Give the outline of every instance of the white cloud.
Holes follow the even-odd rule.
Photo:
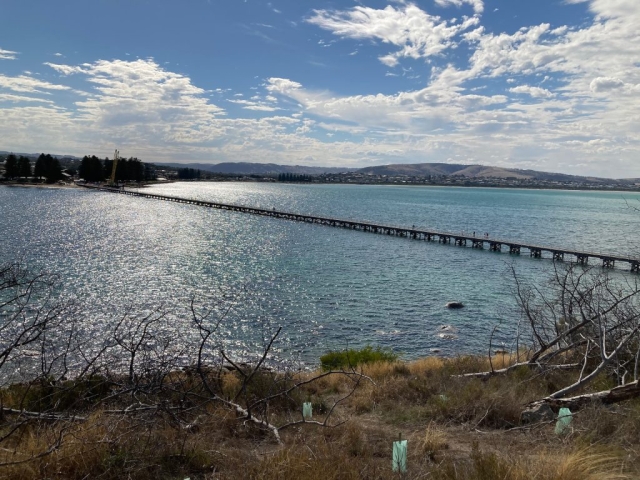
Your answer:
[[[43,64],[52,68],[58,72],[64,75],[69,75],[77,73],[87,73],[82,67],[78,66],[71,66],[65,65],[55,64],[48,62],[46,62]]]
[[[281,78],[277,78],[273,77],[268,79],[267,82],[268,82],[266,87],[269,92],[287,94],[294,90],[299,89],[303,86],[299,83],[288,79]]]
[[[188,77],[165,70],[152,60],[124,61],[120,60],[108,61],[101,60],[92,64],[83,66],[83,72],[87,77],[87,81],[94,85],[97,95],[76,103],[80,117],[99,126],[128,130],[132,138],[149,140],[160,137],[163,141],[191,141],[196,138],[200,138],[210,125],[214,117],[225,114],[222,109],[208,102],[205,97],[206,91],[193,85]]]
[[[9,60],[15,60],[18,53],[18,52],[7,50],[0,48],[0,59]]]
[[[508,89],[510,92],[520,94],[526,94],[534,98],[551,98],[556,95],[546,89],[538,87],[525,85],[523,85]]]
[[[273,112],[281,109],[262,101],[257,101],[260,97],[253,96],[252,100],[234,99],[229,99],[228,102],[241,105],[244,109],[248,110],[268,112]],[[270,98],[275,98],[274,96]]]
[[[638,2],[634,0],[591,0],[590,5],[590,10],[596,14],[597,21],[610,18],[622,18],[637,15],[639,7]]]
[[[62,85],[53,84],[48,82],[39,80],[29,76],[23,75],[15,77],[11,77],[0,74],[0,88],[4,88],[15,92],[26,93],[50,94],[50,90],[70,90],[70,87]]]
[[[396,8],[390,5],[381,10],[362,6],[357,6],[347,11],[317,10],[306,21],[343,38],[377,40],[399,47],[398,51],[392,52],[379,58],[382,63],[391,67],[396,66],[401,58],[419,59],[438,55],[455,44],[453,38],[462,31],[478,24],[479,19],[475,17],[464,19],[462,23],[451,23],[436,16],[429,15],[414,4],[406,4]]]
[[[459,8],[464,4],[468,4],[472,6],[476,14],[481,14],[484,10],[484,4],[483,0],[435,0],[435,3],[443,7],[451,5],[455,6]]]
[[[48,100],[39,98],[24,96],[9,94],[0,94],[0,102],[10,102],[14,103],[23,102],[37,102],[41,103],[54,104],[53,100]]]
[[[598,93],[604,92],[608,92],[614,90],[620,89],[625,85],[623,81],[619,79],[615,78],[607,77],[598,77],[593,80],[590,84],[591,91]]]

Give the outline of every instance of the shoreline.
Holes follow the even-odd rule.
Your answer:
[[[517,191],[521,190],[530,191],[586,192],[615,193],[623,193],[640,194],[640,187],[632,188],[623,188],[619,187],[605,188],[586,187],[582,188],[572,188],[564,186],[555,187],[545,186],[518,186],[443,184],[429,184],[409,183],[405,184],[391,183],[327,182],[267,182],[284,185],[305,185],[312,186],[319,185],[354,186],[388,187],[403,188],[457,188],[470,189],[505,190]],[[246,183],[250,180],[245,180],[238,176],[238,178],[220,179],[182,180],[174,180],[166,182],[157,182],[153,181],[133,186],[125,185],[125,188],[145,188],[150,186],[177,183],[229,183],[233,182]],[[0,186],[38,188],[77,188],[82,187],[74,182],[62,185],[56,184],[43,184],[8,182],[0,182]],[[251,179],[250,182],[265,183],[264,179]]]

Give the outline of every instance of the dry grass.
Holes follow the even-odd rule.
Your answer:
[[[436,461],[436,454],[449,448],[449,444],[447,441],[447,435],[444,429],[432,422],[430,422],[425,430],[424,436],[420,444],[420,448],[423,454],[431,460]]]
[[[640,478],[640,400],[610,407],[593,407],[576,413],[571,434],[560,439],[553,434],[553,424],[538,426],[527,431],[519,428],[519,416],[522,405],[572,381],[570,373],[540,375],[525,368],[486,381],[451,377],[456,374],[487,369],[487,358],[461,357],[448,360],[432,357],[409,363],[398,362],[369,364],[362,368],[376,383],[363,382],[338,410],[336,418],[348,419],[346,424],[329,429],[306,425],[282,431],[284,446],[277,445],[270,434],[239,418],[217,404],[209,404],[196,411],[191,428],[176,422],[170,413],[161,411],[143,416],[113,416],[101,410],[93,411],[86,422],[64,423],[31,422],[1,446],[0,463],[25,461],[46,450],[62,433],[63,443],[51,454],[13,465],[0,466],[0,478],[17,479],[154,479],[287,479],[304,480],[327,479],[394,479],[391,469],[391,445],[400,432],[409,442],[409,471],[404,478],[460,479],[569,480]],[[273,419],[297,418],[302,400],[314,403],[314,419],[322,420],[327,405],[348,392],[354,383],[344,376],[330,375],[304,387],[298,394],[273,405]],[[235,373],[225,373],[220,380],[221,390],[225,396],[233,396],[241,386]],[[251,393],[257,396],[271,390],[279,376],[265,373]],[[492,359],[495,370],[515,362],[513,357],[500,355]],[[3,406],[10,406],[19,396],[18,389],[2,392]],[[7,432],[7,424],[0,422],[0,436]],[[30,401],[37,405],[37,391]],[[85,400],[77,402],[86,411]],[[182,384],[194,388],[190,380]]]

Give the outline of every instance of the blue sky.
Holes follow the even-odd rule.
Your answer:
[[[640,2],[636,0],[474,0],[372,1],[153,0],[1,0],[0,17],[4,20],[0,35],[0,150],[109,155],[118,147],[122,154],[150,161],[204,162],[243,161],[354,167],[393,163],[441,162],[490,165],[612,177],[640,177]]]

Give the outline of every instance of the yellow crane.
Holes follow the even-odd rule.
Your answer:
[[[114,155],[112,167],[112,170],[110,179],[109,186],[113,187],[116,186],[115,180],[116,176],[116,171],[119,158],[119,152],[116,148]]]

